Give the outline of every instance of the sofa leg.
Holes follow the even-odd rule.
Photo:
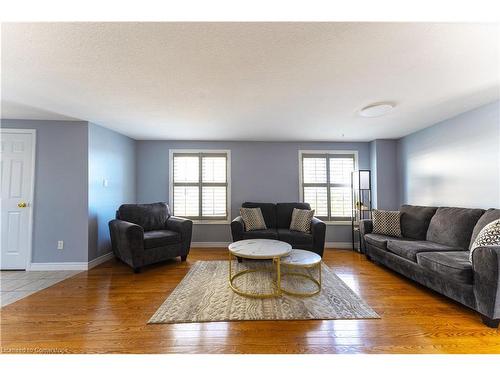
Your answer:
[[[141,268],[139,267],[134,267],[133,270],[133,272],[137,274],[141,272]]]
[[[237,257],[237,259],[238,263],[242,263],[242,258],[241,257]]]
[[[182,257],[181,255],[181,261],[183,261],[183,262],[187,260],[187,255],[183,255]]]
[[[486,316],[482,315],[481,314],[482,321],[485,325],[491,328],[498,328],[500,323],[500,319],[492,319]]]

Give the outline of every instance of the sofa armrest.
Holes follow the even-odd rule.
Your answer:
[[[476,300],[477,310],[482,314],[490,319],[500,319],[500,246],[487,246],[476,248],[473,253],[472,263],[474,274],[474,292]]]
[[[372,232],[373,230],[373,221],[370,219],[364,219],[359,221],[359,232],[361,249],[359,250],[363,253],[366,253],[366,244],[364,239],[364,235]]]
[[[232,238],[233,242],[235,242],[243,239],[243,234],[245,230],[244,222],[240,215],[231,222],[231,230]]]
[[[137,264],[140,264],[140,258],[142,257],[144,248],[144,231],[142,227],[136,224],[121,220],[116,219],[109,222],[109,227],[113,253],[126,263],[133,267]]]
[[[313,251],[320,255],[322,258],[324,251],[325,242],[326,228],[326,224],[321,220],[315,217],[313,217],[311,221],[311,232],[313,239]]]
[[[187,219],[179,217],[170,216],[166,223],[166,228],[175,232],[180,233],[181,237],[182,246],[181,247],[181,252],[180,256],[183,257],[187,256],[189,252],[191,243],[193,223],[192,220]]]
[[[360,220],[359,223],[360,234],[364,235],[365,234],[371,233],[373,230],[373,221],[370,219],[363,219],[365,220]]]

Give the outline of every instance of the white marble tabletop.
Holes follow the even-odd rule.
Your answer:
[[[243,240],[232,243],[228,246],[229,250],[233,255],[244,258],[257,259],[271,259],[288,255],[292,249],[290,244],[282,241],[266,239],[253,239],[249,240]]]
[[[313,252],[299,249],[293,249],[289,255],[281,259],[281,263],[284,264],[302,266],[311,266],[317,264],[321,262],[321,257],[317,254]]]

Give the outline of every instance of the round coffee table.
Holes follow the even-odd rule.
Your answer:
[[[254,239],[250,240],[243,240],[235,242],[229,245],[229,285],[234,292],[245,297],[260,298],[271,298],[280,296],[282,292],[281,283],[280,258],[289,254],[292,248],[291,245],[282,241],[266,239]],[[233,257],[249,259],[272,259],[275,266],[276,280],[273,293],[254,293],[246,292],[238,288],[234,284],[234,280],[242,275],[253,272],[268,271],[267,269],[249,269],[237,272],[232,276],[232,265]]]
[[[281,259],[281,264],[283,269],[290,268],[303,268],[308,269],[317,268],[318,280],[308,274],[304,273],[284,271],[281,276],[287,276],[287,275],[299,277],[307,279],[315,283],[317,287],[313,292],[301,292],[289,290],[281,288],[282,292],[290,295],[302,297],[307,297],[317,295],[321,290],[321,257],[317,254],[313,252],[299,249],[293,249],[289,255]]]

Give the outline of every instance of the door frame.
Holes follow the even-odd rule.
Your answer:
[[[30,134],[32,139],[32,146],[31,175],[30,194],[28,198],[30,202],[28,208],[29,208],[28,217],[28,252],[26,257],[26,261],[25,270],[28,271],[31,266],[32,257],[33,253],[33,216],[35,190],[36,152],[36,129],[27,129],[5,128],[0,128],[0,134]]]

